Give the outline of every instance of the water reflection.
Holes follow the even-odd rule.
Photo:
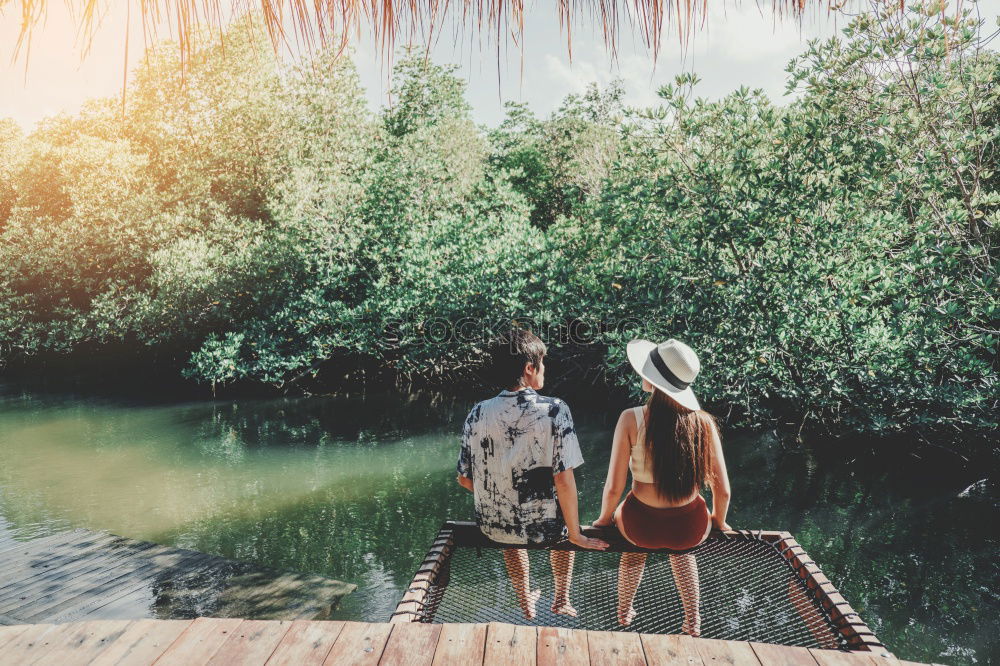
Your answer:
[[[471,497],[453,482],[459,424],[476,396],[432,402],[415,395],[202,403],[152,404],[11,391],[0,392],[0,515],[7,524],[2,530],[23,539],[71,527],[85,527],[189,548],[272,567],[315,573],[358,584],[358,591],[345,599],[337,617],[386,621],[443,519],[471,517]],[[845,461],[837,456],[785,449],[767,436],[730,436],[726,442],[733,485],[732,523],[735,527],[791,530],[874,630],[901,658],[964,664],[987,661],[1000,644],[1000,601],[994,589],[998,571],[996,487],[987,481],[958,496],[971,480],[943,478],[933,470],[881,468],[876,461]],[[573,408],[587,463],[578,471],[582,518],[589,521],[598,514],[614,419],[601,411]]]

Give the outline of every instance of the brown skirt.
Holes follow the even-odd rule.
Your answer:
[[[624,537],[638,547],[654,549],[686,550],[699,545],[705,538],[709,530],[711,518],[704,498],[700,495],[689,503],[678,507],[660,508],[650,506],[642,502],[630,491],[617,511],[617,526]]]

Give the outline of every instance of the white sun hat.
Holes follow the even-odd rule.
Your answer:
[[[700,410],[699,402],[690,387],[700,369],[700,363],[695,353],[689,346],[675,339],[670,339],[659,344],[640,339],[629,341],[626,351],[629,361],[637,373],[682,406],[691,410]]]

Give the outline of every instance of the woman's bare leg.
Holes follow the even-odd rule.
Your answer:
[[[636,612],[632,604],[644,572],[645,564],[647,557],[647,553],[622,553],[619,566],[618,583],[618,604],[617,611],[619,625],[626,626],[631,624]]]
[[[527,620],[533,620],[536,615],[536,604],[540,595],[540,590],[531,591],[529,585],[529,574],[530,564],[527,549],[503,549],[503,558],[520,606]]]
[[[695,637],[700,636],[701,617],[700,612],[700,587],[696,556],[689,554],[671,554],[670,559],[674,580],[680,596],[684,615],[682,632]]]
[[[550,564],[552,571],[554,583],[554,596],[552,611],[556,613],[576,617],[577,612],[570,602],[570,592],[575,555],[575,551],[551,550],[550,555]]]

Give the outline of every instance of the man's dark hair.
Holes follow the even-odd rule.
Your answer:
[[[494,380],[503,388],[517,386],[524,372],[525,364],[530,363],[535,367],[539,366],[547,350],[542,340],[529,331],[523,329],[515,328],[508,332],[500,335],[492,341],[490,348],[492,360],[492,373]]]

